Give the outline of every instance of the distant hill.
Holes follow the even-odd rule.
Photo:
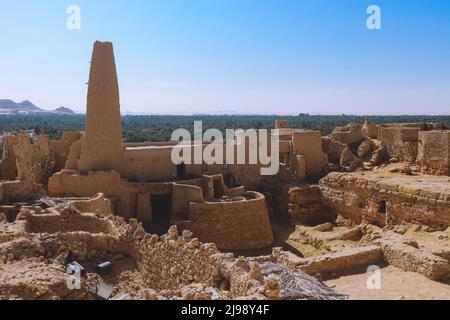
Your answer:
[[[70,114],[75,114],[75,112],[69,108],[65,107],[60,107],[52,111],[53,113]]]
[[[12,100],[6,99],[0,99],[0,114],[34,114],[38,113],[61,114],[75,114],[74,111],[66,107],[60,107],[54,110],[45,110],[35,105],[31,102],[27,100],[17,103]]]

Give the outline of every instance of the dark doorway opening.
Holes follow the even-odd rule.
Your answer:
[[[379,204],[378,211],[381,214],[386,214],[387,208],[387,206],[386,201],[382,200]]]
[[[176,166],[177,174],[177,179],[186,179],[186,166],[184,162],[181,163]]]
[[[214,179],[213,186],[214,184],[214,197],[215,199],[219,199],[223,196],[224,192],[223,185],[222,186],[222,181],[218,179]]]
[[[152,234],[162,235],[167,232],[171,225],[171,216],[172,202],[172,198],[171,194],[163,194],[161,195],[151,195],[150,197],[152,212],[152,220],[149,226],[147,231]]]

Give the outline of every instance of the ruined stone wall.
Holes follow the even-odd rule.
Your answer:
[[[372,139],[377,139],[378,137],[379,126],[370,122],[367,119],[364,124],[362,129],[363,135]]]
[[[180,236],[176,227],[172,227],[165,236],[147,235],[141,225],[133,218],[127,224],[122,217],[112,215],[105,218],[90,214],[83,214],[69,206],[61,210],[61,217],[58,212],[37,214],[29,210],[23,210],[14,223],[10,224],[11,230],[15,230],[10,239],[0,243],[0,261],[16,261],[29,258],[38,258],[43,256],[54,261],[51,268],[64,270],[65,261],[70,253],[70,257],[82,263],[86,263],[102,255],[122,255],[134,259],[143,281],[139,286],[147,288],[146,299],[164,296],[172,299],[176,297],[186,299],[207,298],[214,294],[216,299],[232,298],[263,299],[280,297],[280,279],[263,276],[258,263],[242,257],[237,259],[232,254],[220,253],[214,244],[204,244],[186,232]],[[22,288],[9,284],[0,284],[0,295],[8,294],[12,291],[19,296],[30,296],[25,290],[35,290],[32,282],[28,282]],[[54,289],[48,280],[46,292],[57,290],[52,294],[57,294],[59,286]],[[61,291],[62,297],[69,293],[67,289]],[[31,296],[38,297],[43,295],[31,292]],[[64,288],[67,279],[63,276],[62,283]],[[26,229],[30,229],[32,233],[25,234]],[[208,295],[207,286],[211,289]],[[198,292],[200,285],[203,289]],[[140,298],[144,298],[141,291]]]
[[[333,172],[321,180],[320,187],[322,194],[322,202],[327,209],[357,223],[365,220],[379,225],[398,224],[402,222],[416,222],[435,227],[440,230],[450,226],[450,191],[447,177],[397,175],[382,173],[339,173]]]
[[[114,207],[113,211],[127,218],[133,217],[136,210],[136,196],[137,190],[125,180],[121,178],[119,174],[113,171],[107,172],[91,172],[87,175],[79,175],[71,171],[63,171],[52,176],[49,181],[48,186],[48,191],[50,196],[61,197],[90,197],[103,192],[107,197],[111,199]]]
[[[7,181],[0,183],[1,197],[1,203],[7,203],[11,204],[17,202],[27,201],[32,200],[43,195],[43,190],[39,186],[22,183],[24,182],[17,180],[15,181]]]
[[[419,133],[419,146],[417,162],[420,166],[423,173],[438,175],[450,175],[450,131],[423,131]]]
[[[246,192],[247,199],[227,202],[211,202],[191,203],[189,210],[189,222],[184,224],[182,228],[191,230],[202,242],[214,242],[221,250],[237,250],[258,249],[266,247],[272,244],[273,238],[271,226],[268,213],[266,200],[263,195],[256,192]]]
[[[74,202],[83,211],[96,207],[97,201],[99,205],[97,209],[107,212],[111,211],[126,218],[137,218],[148,226],[152,220],[152,207],[150,199],[151,195],[172,195],[172,212],[167,212],[166,214],[176,220],[182,217],[187,210],[190,201],[202,201],[204,198],[209,199],[213,198],[216,193],[221,190],[221,195],[228,191],[221,179],[218,183],[213,183],[214,179],[208,176],[202,177],[194,177],[190,179],[182,180],[177,180],[177,183],[171,182],[147,183],[131,183],[125,179],[122,179],[119,173],[113,171],[109,172],[91,172],[86,175],[80,175],[73,171],[66,170],[56,174],[49,180],[49,195],[55,197],[92,197],[100,193],[104,194],[109,199],[106,203],[102,197],[95,201],[91,200],[84,202],[81,200]],[[108,207],[111,202],[111,208]]]
[[[78,199],[70,201],[73,206],[78,210],[85,213],[98,213],[103,216],[107,216],[113,213],[111,204],[110,200],[105,197],[103,193],[98,193],[95,197],[86,199]]]
[[[66,162],[64,168],[64,169],[71,170],[78,170],[78,162],[80,158],[82,142],[83,138],[82,137],[76,141],[70,146],[69,151]]]
[[[23,133],[17,134],[17,139],[14,147],[16,158],[16,163],[18,175],[18,179],[29,184],[40,184],[44,186],[47,184],[47,180],[54,173],[55,160],[53,150],[51,149],[48,137],[44,135],[40,135],[36,139],[32,139],[29,135]]]
[[[41,135],[34,138],[25,133],[19,133],[5,138],[4,157],[0,166],[2,172],[2,179],[11,181],[4,182],[2,199],[7,202],[22,201],[28,201],[32,199],[42,197],[45,193],[45,189],[49,177],[53,174],[55,165],[55,156],[47,136]]]
[[[109,220],[105,219],[98,219],[94,213],[80,213],[75,210],[68,208],[70,209],[62,209],[61,213],[55,212],[56,213],[34,215],[23,210],[20,214],[23,219],[25,214],[30,214],[26,219],[27,222],[25,226],[27,232],[34,233],[49,233],[81,231],[92,233],[113,233],[113,226]]]
[[[203,244],[197,239],[181,237],[177,234],[177,228],[171,228],[167,235],[161,237],[153,236],[145,238],[140,248],[141,258],[140,266],[146,282],[155,289],[172,289],[195,283],[200,283],[204,286],[208,286],[222,290],[229,291],[230,295],[236,298],[242,297],[263,299],[268,297],[273,298],[278,298],[280,294],[279,283],[273,285],[274,280],[263,276],[259,265],[242,257],[237,259],[232,254],[220,253],[214,244]],[[195,291],[187,298],[193,299]]]
[[[2,159],[0,163],[0,174],[2,180],[15,180],[17,177],[17,169],[16,162],[15,147],[14,147],[17,142],[17,135],[9,135],[3,138],[3,150]]]
[[[288,192],[288,206],[290,223],[293,225],[304,224],[318,223],[323,221],[325,217],[323,206],[321,202],[321,195],[319,187],[316,185],[303,185],[301,186],[292,186]]]
[[[379,133],[379,139],[382,145],[386,147],[388,153],[391,159],[402,162],[415,163],[417,157],[418,143],[418,139],[420,128],[415,127],[391,126],[393,127],[381,127]]]
[[[349,146],[351,146],[355,144],[359,144],[364,138],[362,128],[360,125],[356,124],[351,124],[342,127],[338,127],[328,136],[332,139],[336,141],[340,142]]]
[[[74,132],[68,131],[63,132],[63,136],[61,140],[50,140],[49,142],[50,146],[53,151],[55,159],[55,164],[54,171],[57,172],[65,168],[66,162],[68,158],[70,153],[70,149],[73,143],[80,139],[82,135],[80,132],[72,131]]]
[[[341,156],[344,151],[347,147],[348,146],[343,143],[338,141],[336,141],[329,137],[322,137],[322,146],[323,152],[327,155],[329,163],[339,164],[341,159]]]

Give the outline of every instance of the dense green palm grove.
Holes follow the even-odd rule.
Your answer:
[[[123,135],[126,142],[165,141],[170,140],[173,129],[184,128],[192,132],[194,121],[203,120],[203,129],[216,128],[223,131],[227,129],[246,129],[250,128],[261,129],[268,129],[273,128],[275,119],[284,119],[289,121],[292,128],[300,128],[320,130],[323,135],[327,135],[337,126],[341,126],[351,122],[363,124],[365,116],[339,115],[315,115],[301,114],[297,116],[255,115],[203,115],[187,116],[131,115],[122,116]],[[0,132],[5,132],[36,129],[36,131],[48,134],[53,139],[59,139],[63,131],[84,130],[85,120],[85,115],[0,115]],[[432,121],[443,122],[450,125],[450,116],[402,116],[370,116],[370,120],[375,123]]]

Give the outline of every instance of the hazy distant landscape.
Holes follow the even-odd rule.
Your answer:
[[[343,126],[350,122],[364,124],[365,116],[341,115],[314,115],[302,114],[297,116],[257,115],[197,115],[193,116],[155,115],[126,115],[122,117],[122,124],[123,136],[126,142],[161,141],[169,141],[173,130],[180,128],[184,128],[192,132],[194,121],[202,121],[204,130],[211,128],[216,128],[224,132],[225,129],[247,129],[251,128],[260,129],[269,129],[274,127],[275,120],[282,118],[288,120],[292,128],[300,128],[320,130],[323,135],[327,135],[337,126]],[[8,132],[34,129],[38,132],[48,134],[51,139],[57,139],[61,137],[63,131],[83,131],[85,126],[85,115],[77,114],[70,115],[62,114],[30,114],[26,115],[0,115],[0,132]],[[369,116],[370,121],[376,123],[388,123],[396,122],[401,123],[426,121],[433,122],[442,122],[450,125],[450,115],[438,116],[400,115],[402,116]]]

